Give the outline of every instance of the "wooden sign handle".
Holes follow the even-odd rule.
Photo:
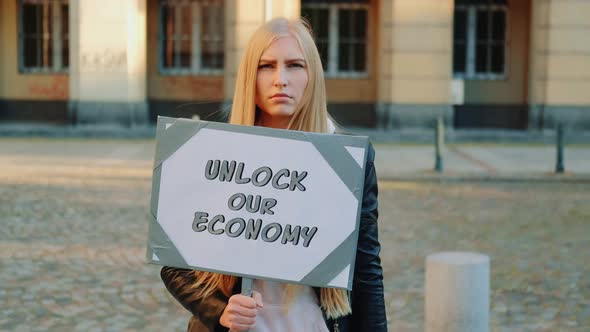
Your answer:
[[[241,292],[241,294],[246,296],[251,297],[253,296],[253,280],[252,278],[242,277]]]
[[[247,296],[252,297],[253,293],[253,279],[251,278],[244,277],[242,278],[241,291],[242,289],[241,294]]]

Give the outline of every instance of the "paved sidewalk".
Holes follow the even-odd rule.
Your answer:
[[[443,151],[444,172],[440,173],[434,172],[434,149],[432,145],[420,144],[375,143],[376,155],[376,169],[381,180],[498,180],[519,181],[523,180],[564,181],[590,181],[590,144],[583,144],[566,147],[564,161],[565,173],[561,175],[555,174],[556,154],[555,147],[547,144],[448,144]],[[90,155],[107,159],[119,158],[136,160],[150,164],[153,160],[155,145],[154,139],[133,139],[123,140],[119,139],[45,138],[0,138],[0,156],[25,154],[29,156],[50,156],[54,158]]]
[[[555,174],[557,149],[552,145],[536,144],[463,144],[447,145],[443,150],[442,158],[443,162],[443,173],[434,172],[435,160],[434,146],[422,145],[404,145],[389,143],[376,143],[376,166],[380,179],[411,180],[435,179],[460,180],[466,179],[489,180],[493,179],[504,180],[556,180],[561,181],[576,180],[590,180],[590,145],[578,145],[565,148],[564,160],[565,174]]]
[[[441,176],[433,175],[433,150],[430,145],[376,144],[378,173],[381,179],[394,178],[460,179],[468,175],[495,180],[453,183],[397,181],[382,181],[379,190],[379,225],[388,325],[391,332],[424,331],[424,259],[429,253],[452,250],[485,252],[491,256],[490,327],[492,331],[587,331],[590,315],[588,267],[589,252],[590,185],[574,183],[588,178],[590,144],[567,148],[565,165],[572,173],[559,177],[550,174],[555,160],[551,145],[448,145],[445,158],[446,172]],[[154,139],[92,139],[0,138],[0,325],[0,331],[185,331],[189,314],[168,293],[159,278],[159,266],[144,264],[154,147]],[[509,183],[495,181],[503,176],[519,180],[532,174],[540,181]]]

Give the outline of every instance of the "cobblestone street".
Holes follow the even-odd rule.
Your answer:
[[[0,331],[185,331],[189,314],[169,296],[159,277],[159,266],[144,264],[151,184],[153,149],[153,140],[94,140],[0,139]],[[590,187],[589,183],[532,182],[403,182],[382,181],[380,185],[380,233],[388,315],[390,331],[424,331],[424,279],[425,257],[430,253],[449,250],[478,251],[491,257],[491,331],[588,331],[590,327],[590,218]]]

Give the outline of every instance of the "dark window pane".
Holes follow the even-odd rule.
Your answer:
[[[505,39],[505,30],[506,26],[505,17],[505,12],[503,11],[494,11],[493,14],[492,18],[493,34],[492,36],[493,40],[498,41],[504,41]]]
[[[26,34],[36,34],[40,33],[41,26],[42,8],[40,5],[30,4],[23,4],[22,9],[22,31]]]
[[[190,38],[192,30],[192,7],[190,6],[182,6],[181,9],[181,32],[180,32],[183,38],[187,37]]]
[[[174,53],[173,49],[174,49],[173,41],[171,40],[166,40],[163,42],[162,53],[162,63],[163,67],[168,68],[174,67]]]
[[[318,51],[319,51],[323,69],[326,70],[327,70],[328,55],[328,43],[326,42],[317,42]]]
[[[476,24],[477,28],[476,34],[478,42],[479,41],[485,41],[488,39],[489,33],[488,29],[489,25],[489,12],[486,10],[478,10],[477,12],[476,19],[477,23]]]
[[[68,5],[62,5],[61,8],[61,14],[62,34],[64,35],[68,35],[69,33],[69,9]]]
[[[484,44],[478,44],[476,48],[476,72],[481,73],[487,72],[487,60],[488,46]]]
[[[43,50],[43,55],[44,53],[43,60],[43,67],[47,67],[51,68],[53,65],[53,38],[44,39],[45,43]]]
[[[306,18],[309,22],[311,26],[315,41],[319,51],[322,64],[324,70],[327,70],[328,53],[329,25],[329,10],[324,8],[321,9],[317,8],[306,8],[304,5],[302,8],[302,17]]]
[[[215,69],[219,69],[223,68],[223,44],[220,42],[210,42],[203,44],[202,59],[202,67],[205,68]]]
[[[47,23],[47,30],[43,30],[43,34],[48,36],[43,39],[44,44],[43,51],[43,67],[53,67],[53,33],[51,33],[53,30],[53,15],[51,15],[51,10],[52,8],[48,6],[44,8],[46,9],[43,13],[43,18]]]
[[[174,67],[174,58],[175,54],[174,52],[175,14],[174,9],[167,6],[162,6],[161,14],[162,24],[162,61],[163,67],[168,68]]]
[[[314,22],[312,26],[316,33],[316,37],[322,38],[329,39],[329,9],[319,9],[315,11]]]
[[[38,65],[37,61],[38,57],[38,52],[37,43],[38,39],[34,37],[25,37],[23,41],[24,63],[24,67],[37,67]]]
[[[69,67],[69,40],[67,39],[63,40],[62,41],[62,66],[65,70],[66,69]]]
[[[181,41],[180,60],[180,67],[185,68],[190,68],[191,66],[191,40],[183,40]]]
[[[492,48],[491,69],[493,73],[503,74],[504,72],[504,56],[505,54],[503,45],[493,45]]]
[[[346,9],[338,10],[338,34],[340,39],[347,39],[353,37],[352,29],[355,23],[354,21],[353,10]]]
[[[508,2],[508,0],[455,0],[455,5],[486,5],[493,4],[506,5]]]
[[[355,47],[354,48],[354,70],[360,72],[364,72],[366,69],[366,44],[363,42],[359,43],[356,43]]]
[[[463,10],[455,10],[454,21],[454,40],[456,41],[460,40],[465,41],[466,37],[467,12]]]
[[[338,11],[339,15],[338,17],[339,25],[338,33],[339,35],[339,56],[338,71],[365,71],[366,54],[365,43],[363,42],[366,38],[366,10],[343,9]]]
[[[201,64],[203,68],[218,69],[223,69],[223,35],[224,31],[223,18],[223,9],[219,6],[204,6],[203,11],[201,29],[202,34],[201,39],[201,47],[202,51],[201,58]]]
[[[168,39],[172,37],[175,32],[175,27],[174,23],[175,19],[175,13],[174,8],[172,8],[168,6],[162,6],[161,13],[163,36],[164,39]]]
[[[64,69],[69,67],[69,9],[68,5],[62,5],[61,10],[62,32],[62,48],[61,52],[62,58],[62,66]]]
[[[456,43],[454,44],[453,55],[453,72],[456,73],[465,73],[466,69],[466,48],[464,43]]]
[[[367,11],[365,10],[356,10],[355,12],[354,29],[354,37],[361,39],[366,39],[367,31]]]
[[[346,43],[339,43],[338,51],[339,49],[338,70],[341,71],[348,71],[353,68],[351,68],[351,56],[352,56],[350,44]]]
[[[44,31],[44,33],[52,34],[50,33],[53,32],[53,21],[52,8],[53,4],[51,4],[51,7],[46,7],[46,11],[44,11],[43,20],[47,20],[47,30]]]

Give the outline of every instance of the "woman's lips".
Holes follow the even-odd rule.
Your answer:
[[[271,99],[278,98],[290,98],[290,96],[286,94],[282,93],[278,93],[276,94],[271,96]]]

